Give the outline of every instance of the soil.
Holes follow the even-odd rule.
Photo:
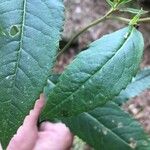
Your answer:
[[[73,34],[77,32],[90,23],[94,20],[99,18],[108,10],[108,6],[106,4],[105,0],[85,0],[87,1],[79,0],[64,0],[66,8],[66,20],[65,27],[63,35],[63,39],[61,43],[62,48],[69,39],[70,39]],[[68,50],[67,52],[60,56],[57,63],[56,64],[55,71],[58,72],[62,72],[67,65],[73,60],[74,56],[78,53],[83,49],[85,49],[88,44],[104,35],[105,34],[110,33],[120,28],[125,26],[126,24],[119,22],[115,20],[108,20],[90,29],[76,40]],[[137,119],[138,119],[143,126],[146,132],[150,133],[150,90],[148,90],[144,92],[139,96],[131,100],[126,104],[122,107],[130,113]],[[141,24],[139,28],[144,35],[145,41],[145,51],[143,59],[143,61],[141,64],[141,68],[145,67],[150,66],[150,37],[149,39],[150,33],[150,25],[148,24]],[[144,6],[144,0],[141,0],[142,4],[143,8]],[[139,1],[135,5],[139,7]],[[146,9],[150,10],[150,7],[146,8]],[[129,17],[124,14],[123,13],[124,16]],[[149,0],[147,0],[148,3]]]

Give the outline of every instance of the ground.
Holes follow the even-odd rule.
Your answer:
[[[63,0],[65,1],[66,9],[66,18],[65,29],[63,33],[63,37],[62,48],[66,42],[70,39],[72,35],[87,25],[92,21],[99,18],[108,10],[108,6],[104,0],[85,0],[87,1],[79,0]],[[125,26],[125,24],[117,21],[115,20],[108,20],[92,28],[85,33],[77,39],[64,55],[61,56],[58,61],[56,65],[55,70],[57,72],[62,72],[64,69],[72,60],[77,53],[86,47],[86,45],[95,40],[99,38],[103,35],[114,31],[120,28]],[[148,90],[144,92],[139,96],[131,100],[125,105],[123,106],[125,110],[134,115],[134,117],[140,121],[144,128],[146,132],[150,133],[150,90],[149,92]],[[143,59],[143,61],[141,64],[141,68],[145,67],[150,66],[150,37],[149,39],[150,33],[150,25],[148,24],[141,24],[139,28],[144,35],[145,41],[145,51]],[[140,7],[137,2],[137,4],[132,4]],[[150,10],[150,6],[149,8],[144,8]],[[122,14],[125,15],[126,17],[126,14]]]

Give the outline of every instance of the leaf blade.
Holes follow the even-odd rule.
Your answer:
[[[106,1],[112,8],[114,5],[114,3],[110,0],[106,0]]]
[[[97,41],[92,43],[89,49],[81,53],[73,62],[64,73],[60,76],[59,81],[56,86],[49,95],[49,99],[43,114],[43,117],[48,119],[49,118],[74,115],[82,112],[87,111],[105,103],[120,92],[130,82],[131,78],[135,75],[139,65],[141,59],[143,48],[143,39],[141,35],[134,27],[132,31],[130,27],[127,27],[109,35],[104,36],[104,37]],[[116,87],[112,91],[112,88],[117,81]],[[137,41],[142,41],[138,46]],[[125,73],[123,68],[121,67],[125,67]],[[112,67],[114,71],[110,71]],[[119,83],[118,78],[121,78]],[[137,46],[135,49],[135,45]],[[102,50],[105,49],[105,51]],[[126,57],[129,56],[129,58]]]
[[[81,138],[96,149],[97,150],[103,149],[120,150],[120,149],[125,150],[130,150],[134,149],[139,150],[148,150],[150,146],[149,137],[143,130],[140,124],[135,120],[128,114],[126,113],[114,103],[107,103],[104,107],[99,107],[88,113],[84,113],[79,115],[75,117],[67,118],[63,119],[63,122],[70,128],[73,133]]]
[[[133,78],[133,80],[127,87],[127,88],[120,93],[119,96],[116,97],[113,101],[119,105],[121,105],[130,99],[135,97],[136,96],[137,96],[144,91],[148,89],[150,89],[150,68],[146,68],[144,69],[143,69],[140,71],[139,72],[135,78]]]
[[[49,70],[53,67],[53,62],[54,62],[59,43],[60,36],[60,32],[62,28],[64,17],[64,9],[63,4],[61,0],[52,1],[48,0],[43,1],[37,0],[36,1],[22,0],[19,1],[15,0],[10,1],[2,0],[0,3],[0,13],[1,23],[2,27],[6,29],[7,33],[6,37],[0,37],[0,96],[1,94],[0,102],[1,106],[0,113],[0,125],[1,123],[0,132],[0,140],[5,147],[6,147],[11,137],[16,131],[16,130],[22,123],[22,121],[32,107],[35,101],[39,96],[43,89],[46,83],[47,78],[49,74]]]

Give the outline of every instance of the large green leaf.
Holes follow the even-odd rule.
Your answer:
[[[133,78],[131,83],[126,87],[126,89],[121,92],[117,97],[112,100],[119,105],[121,105],[130,99],[135,97],[136,96],[137,96],[143,92],[144,91],[150,89],[150,67],[146,67],[146,68],[140,70],[136,76],[136,77]],[[46,94],[47,96],[49,92],[50,94],[50,90],[54,87],[54,83],[55,84],[58,82],[60,74],[54,74],[49,78],[48,82],[48,86],[46,88]]]
[[[134,97],[139,95],[142,92],[147,89],[150,89],[150,68],[146,68],[142,70],[141,70],[133,80],[131,84],[128,85],[126,89],[119,94],[119,96],[117,96],[114,100],[117,104],[121,105],[121,104],[126,102],[128,100]]]
[[[0,20],[2,28],[5,31],[6,35],[0,37],[0,140],[5,147],[10,139],[10,138],[16,131],[16,130],[21,124],[25,116],[29,111],[32,108],[33,104],[43,90],[50,70],[52,68],[54,59],[58,48],[60,36],[60,31],[62,28],[64,17],[64,9],[63,5],[62,0],[1,0],[0,3]]]
[[[144,131],[139,123],[131,117],[128,113],[124,112],[121,108],[114,103],[108,103],[103,107],[99,107],[88,113],[84,113],[76,117],[69,118],[62,121],[66,123],[66,125],[70,127],[71,131],[76,135],[77,135],[97,150],[149,150],[150,148],[150,138]]]
[[[60,77],[58,82],[51,92],[50,92],[48,101],[45,109],[43,113],[43,117],[48,119],[49,118],[74,115],[82,112],[91,110],[99,105],[102,105],[120,93],[122,89],[126,87],[136,73],[140,63],[143,52],[143,47],[144,47],[142,34],[134,28],[129,26],[125,28],[111,34],[105,36],[91,44],[88,50],[81,52],[73,62],[69,66]]]

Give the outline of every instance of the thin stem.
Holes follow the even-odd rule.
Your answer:
[[[94,21],[90,24],[84,28],[74,35],[64,47],[58,54],[57,57],[68,49],[74,40],[79,36],[85,32],[90,28],[98,24],[107,19],[114,19],[127,23],[131,22],[130,21],[130,19],[122,17],[114,16],[109,16],[114,12],[118,10],[116,9],[110,9],[105,15],[98,19]],[[145,18],[139,19],[138,23],[150,22],[150,17]]]
[[[110,19],[114,19],[118,20],[122,22],[129,23],[130,21],[130,19],[122,17],[114,16],[109,16],[106,18]],[[150,23],[150,17],[146,17],[148,18],[143,18],[139,19],[138,23]]]
[[[106,19],[107,19],[108,16],[112,14],[115,10],[116,9],[110,9],[106,14],[99,19],[94,21],[90,24],[74,35],[65,46],[58,54],[57,57],[69,48],[73,41],[79,36],[90,28],[98,24]]]
[[[110,16],[106,18],[110,19],[114,19],[117,20],[127,23],[131,22],[129,21],[131,20],[123,17],[114,16]]]
[[[146,17],[148,18],[142,18],[137,22],[142,23],[150,23],[150,17]]]

